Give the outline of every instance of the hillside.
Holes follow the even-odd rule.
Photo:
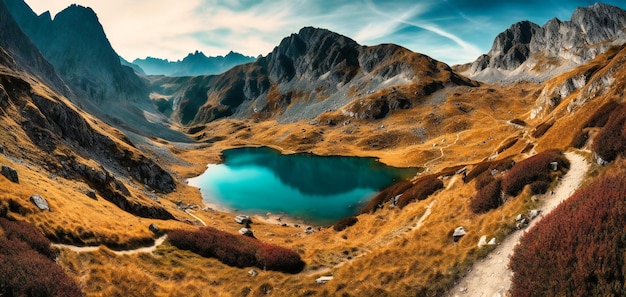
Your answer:
[[[568,22],[554,20],[542,27],[529,22],[519,22],[495,38],[493,49],[479,62],[454,67],[394,44],[363,46],[344,35],[308,26],[283,39],[270,54],[216,75],[178,77],[141,75],[122,65],[91,9],[73,5],[52,19],[48,12],[38,16],[21,0],[0,1],[0,193],[0,259],[11,266],[0,266],[0,295],[28,295],[29,286],[47,286],[55,280],[29,281],[52,270],[73,295],[109,296],[475,296],[511,293],[515,296],[588,295],[623,295],[623,206],[626,106],[626,43],[622,42],[626,16],[620,8],[599,4],[577,10]],[[394,167],[413,167],[418,174],[380,191],[361,211],[330,226],[315,226],[277,214],[260,213],[247,222],[253,237],[242,236],[235,215],[205,204],[198,190],[184,180],[201,174],[208,164],[223,162],[223,151],[232,147],[273,147],[283,153],[372,157]],[[60,40],[42,42],[47,34]],[[81,42],[80,50],[68,49]],[[82,26],[66,25],[78,21]]]
[[[224,117],[245,118],[276,119],[282,122],[291,122],[314,119],[324,112],[339,110],[349,103],[361,100],[363,105],[346,106],[346,113],[358,118],[383,118],[389,111],[407,108],[417,104],[422,98],[448,86],[474,86],[478,84],[456,74],[445,64],[396,45],[388,44],[369,47],[359,45],[352,39],[324,29],[306,27],[286,38],[269,54],[253,63],[238,66],[220,75],[185,78],[155,78],[151,80],[153,96],[160,99],[164,109],[173,110],[172,118],[186,125],[207,123]],[[414,83],[412,93],[394,98],[382,98],[378,92],[390,93],[393,87],[407,85]],[[373,108],[372,112],[361,112]]]

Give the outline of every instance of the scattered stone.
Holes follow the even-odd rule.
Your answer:
[[[523,214],[518,214],[518,215],[515,220],[517,221],[515,222],[520,222],[524,220],[525,219]]]
[[[249,275],[253,277],[258,275],[258,272],[256,270],[252,269],[251,268],[248,272]]]
[[[253,234],[253,231],[251,229],[247,228],[241,228],[239,231],[240,234],[246,236],[251,236],[252,238]]]
[[[403,195],[401,194],[396,195],[395,197],[393,197],[391,206],[394,207],[396,207],[400,197]]]
[[[308,226],[305,231],[305,233],[310,234],[312,234],[314,231],[312,227],[310,226]]]
[[[478,247],[481,247],[487,244],[487,240],[486,242],[487,237],[485,236],[481,236],[478,243]]]
[[[86,193],[86,197],[87,196],[92,199],[97,200],[96,191],[92,189],[87,189]]]
[[[153,224],[150,224],[148,228],[151,232],[155,233],[159,233],[160,229],[156,224],[152,223]]]
[[[493,245],[492,246],[497,244],[496,239],[494,236],[487,244],[489,245]]]
[[[318,284],[324,284],[333,279],[333,276],[322,276],[318,278],[314,281]]]
[[[558,162],[551,162],[550,165],[550,169],[553,171],[557,171],[558,169]]]
[[[540,215],[541,210],[535,209],[532,210],[528,212],[530,213],[528,215],[531,220],[535,218]]]
[[[520,230],[528,226],[529,222],[529,220],[525,218],[523,219],[516,224],[516,228],[519,230]]]
[[[19,181],[18,174],[16,170],[10,167],[3,165],[2,164],[1,173],[1,174],[14,183],[19,183]]]
[[[239,223],[237,224],[247,225],[252,223],[251,219],[249,216],[245,215],[237,215],[235,218],[235,222]]]
[[[457,241],[461,239],[460,238],[467,234],[467,233],[462,226],[455,228],[453,235],[454,242],[459,242]]]
[[[35,194],[31,196],[30,199],[39,209],[43,211],[47,210],[50,211],[49,205],[45,199],[41,196],[37,194]]]

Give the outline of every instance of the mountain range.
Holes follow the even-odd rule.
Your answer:
[[[613,268],[623,266],[623,193],[614,192],[622,188],[626,159],[624,90],[626,85],[626,10],[601,3],[576,9],[569,21],[553,19],[542,26],[523,20],[496,36],[491,50],[470,63],[452,66],[394,44],[362,45],[350,38],[322,28],[305,27],[285,38],[269,54],[254,59],[230,52],[213,75],[200,65],[211,59],[197,51],[177,63],[149,58],[128,63],[113,50],[94,10],[74,4],[52,18],[50,13],[35,14],[23,0],[2,0],[0,8],[0,241],[12,243],[0,245],[1,270],[0,295],[29,295],[31,284],[39,293],[56,286],[57,278],[41,276],[55,266],[87,296],[265,296],[453,296],[457,293],[523,296],[530,278],[538,278],[537,295],[623,295],[622,277]],[[365,209],[330,228],[292,221],[277,214],[258,214],[250,223],[254,238],[241,239],[234,215],[204,204],[199,189],[189,186],[186,179],[203,173],[207,165],[222,162],[226,148],[268,146],[285,153],[371,157],[391,166],[412,168],[418,173],[410,180],[402,180],[373,197]],[[247,263],[267,261],[278,263],[288,257],[303,265],[286,273]],[[47,246],[53,241],[55,257],[43,266],[30,258],[38,246]],[[514,248],[557,256],[530,258],[507,265]],[[468,279],[493,259],[502,259],[502,271],[489,266],[485,278],[469,284]],[[11,231],[4,219],[29,225],[39,237]],[[520,232],[532,219],[541,220],[533,227]],[[559,265],[532,262],[549,258]],[[493,238],[497,245],[485,244],[485,238]],[[562,226],[553,233],[544,233],[553,226]],[[589,200],[601,203],[587,209]],[[616,186],[604,186],[608,177]],[[552,214],[544,202],[557,208]],[[563,282],[577,285],[562,289]],[[579,186],[586,191],[572,195]]]
[[[208,57],[200,51],[196,51],[191,53],[181,60],[175,61],[171,61],[164,59],[149,57],[142,59],[136,59],[131,62],[140,68],[144,74],[151,75],[180,76],[194,76],[219,74],[237,65],[253,62],[256,58],[247,56],[231,51],[224,56],[214,56]]]

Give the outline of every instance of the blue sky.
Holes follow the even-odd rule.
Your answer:
[[[450,64],[469,62],[489,50],[496,35],[517,21],[529,20],[541,25],[553,17],[568,21],[575,7],[592,5],[595,1],[555,0],[489,1],[447,0],[229,0],[56,0],[25,0],[38,15],[48,9],[53,15],[73,3],[93,8],[100,20],[114,49],[127,60],[149,56],[177,60],[196,50],[202,51],[208,55],[224,55],[231,50],[252,56],[266,55],[285,37],[305,26],[325,28],[349,37],[364,45],[374,45],[382,43],[395,43]],[[626,9],[626,3],[621,0],[604,2]]]

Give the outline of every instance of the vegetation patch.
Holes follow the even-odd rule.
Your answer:
[[[373,213],[377,210],[382,207],[382,204],[399,195],[409,188],[413,186],[412,182],[407,180],[399,182],[388,187],[381,191],[380,193],[370,200],[368,204],[363,207],[360,213]]]
[[[443,188],[444,186],[443,182],[438,178],[439,174],[432,174],[419,177],[415,182],[412,187],[405,190],[402,195],[398,198],[397,205],[399,208],[403,208],[412,202],[424,200],[434,193],[438,190]]]
[[[539,124],[532,132],[532,137],[537,138],[539,138],[543,136],[554,124],[554,122],[546,122]]]
[[[297,252],[274,245],[265,243],[251,237],[234,235],[211,227],[204,227],[195,231],[191,231],[179,229],[168,232],[168,239],[170,243],[180,249],[191,251],[205,257],[215,258],[227,265],[241,268],[254,266],[264,269],[272,270],[291,273],[299,273],[304,267],[304,263]]]
[[[526,185],[531,185],[534,183],[544,183],[551,184],[553,179],[551,167],[551,163],[556,162],[558,171],[559,173],[563,169],[569,169],[569,162],[559,150],[548,150],[524,160],[516,164],[504,176],[502,182],[502,187],[505,193],[512,196],[517,196]],[[534,189],[542,188],[539,186],[530,186]]]
[[[610,162],[616,159],[619,155],[623,155],[626,150],[626,131],[623,130],[626,128],[626,107],[621,106],[619,109],[613,111],[609,117],[607,122],[602,129],[598,132],[593,145],[593,149],[596,153],[598,157],[607,162]]]
[[[83,296],[76,282],[68,276],[62,268],[54,262],[54,254],[50,247],[50,242],[37,230],[29,224],[20,222],[12,222],[0,217],[0,225],[5,233],[0,236],[0,280],[0,296],[32,296],[36,297],[59,296]]]
[[[601,178],[576,193],[536,225],[534,229],[522,238],[511,259],[510,266],[513,271],[512,288],[513,296],[626,296],[626,285],[623,278],[626,273],[626,262],[624,256],[624,248],[626,244],[624,229],[626,221],[626,179],[618,176]]]
[[[491,175],[492,170],[497,170],[497,172],[503,172],[508,170],[513,167],[515,163],[511,156],[503,159],[494,161],[488,161],[479,163],[474,166],[471,171],[468,172],[464,179],[465,182],[467,183],[471,181],[475,178],[482,175]]]
[[[503,204],[502,193],[502,180],[500,177],[494,178],[490,176],[490,179],[485,178],[486,182],[485,184],[477,183],[477,192],[470,201],[470,207],[473,213],[485,213],[489,211],[498,207]]]
[[[341,231],[351,226],[352,226],[358,222],[358,220],[356,217],[352,216],[348,217],[346,217],[342,219],[332,226],[335,231]]]

